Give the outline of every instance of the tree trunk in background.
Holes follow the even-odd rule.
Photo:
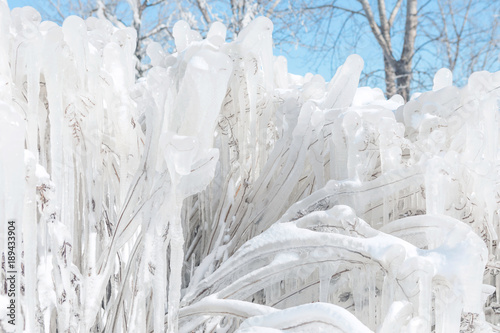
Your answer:
[[[372,32],[383,52],[386,89],[386,96],[389,98],[396,94],[400,94],[408,102],[410,95],[410,86],[412,75],[412,60],[414,53],[418,19],[417,14],[417,0],[406,0],[406,15],[403,50],[399,59],[395,59],[391,41],[391,29],[398,11],[402,4],[403,0],[398,0],[387,18],[386,9],[385,0],[377,0],[380,25],[376,20],[370,4],[367,0],[358,0],[363,8],[364,15],[368,21]]]
[[[411,97],[410,92],[410,88],[412,73],[411,58],[410,61],[406,63],[399,61],[397,62],[396,67],[395,75],[396,79],[396,93],[401,95],[407,102]],[[389,90],[387,94],[389,95]]]
[[[395,66],[391,66],[391,65],[385,58],[384,61],[385,80],[386,88],[386,93],[387,99],[397,94],[401,95],[407,102],[411,96],[410,93],[410,88],[412,73],[411,61],[408,63],[404,63],[401,61],[396,62]]]
[[[402,53],[399,61],[397,61],[395,67],[397,83],[397,91],[407,102],[410,97],[410,86],[412,75],[412,61],[415,49],[415,42],[417,31],[418,18],[417,15],[417,0],[407,0],[407,6],[404,41]]]
[[[137,35],[136,46],[134,53],[137,59],[136,70],[136,77],[142,77],[144,73],[143,69],[141,65],[143,58],[143,54],[141,51],[141,41],[140,37],[141,25],[141,21],[139,20],[134,20],[132,25],[135,30],[137,31]]]
[[[396,82],[396,73],[394,68],[388,60],[384,57],[384,67],[385,77],[386,91],[386,95],[388,98],[396,94],[397,93]]]

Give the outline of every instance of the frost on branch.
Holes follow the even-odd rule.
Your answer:
[[[28,7],[11,11],[0,1],[0,207],[2,247],[1,284],[6,286],[7,220],[17,220],[18,299],[17,323],[24,332],[192,332],[338,331],[345,332],[487,332],[500,322],[500,260],[498,252],[499,210],[498,101],[500,97],[500,73],[475,72],[464,88],[453,87],[450,72],[442,69],[436,74],[433,91],[417,94],[405,105],[399,95],[386,101],[381,90],[357,86],[364,61],[357,55],[349,56],[328,84],[320,75],[295,76],[287,72],[286,59],[272,56],[272,23],[261,16],[248,25],[233,42],[226,42],[226,28],[215,22],[204,40],[184,22],[178,22],[173,31],[178,52],[170,55],[157,44],[150,44],[147,51],[153,66],[145,78],[134,81],[135,30],[117,28],[104,19],[69,17],[62,26],[41,21],[39,13]],[[0,293],[2,329],[11,330],[5,310],[10,299],[3,287]]]

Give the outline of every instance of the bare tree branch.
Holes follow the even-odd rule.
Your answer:
[[[373,12],[370,5],[367,0],[358,0],[361,4],[365,13],[367,19],[371,29],[378,43],[381,47],[384,54],[384,56],[391,65],[396,65],[396,60],[395,60],[390,47],[386,42],[380,28],[377,24],[374,17]]]
[[[414,50],[415,41],[417,33],[417,26],[418,22],[417,11],[417,0],[407,0],[407,11],[405,27],[405,32],[403,48],[401,56],[401,60],[409,60],[412,58]]]
[[[347,8],[338,6],[331,4],[323,4],[325,5],[314,6],[310,6],[302,8],[305,10],[314,10],[330,8],[331,9],[335,9],[347,12],[353,14],[360,15],[364,17],[366,17],[366,15],[361,11],[357,11]]]
[[[61,8],[59,4],[57,5],[52,1],[54,0],[49,0],[49,2],[54,8],[57,12],[60,17],[64,20],[66,17],[67,16],[63,14],[60,8]]]
[[[196,3],[197,7],[202,14],[203,17],[207,24],[210,24],[212,21],[210,17],[206,7],[205,4],[201,3],[201,1],[200,0],[196,0]]]
[[[166,0],[160,0],[152,3],[149,3],[147,0],[145,3],[147,8],[156,6],[162,3],[166,2]]]
[[[271,17],[273,14],[275,9],[281,1],[282,0],[275,0],[271,7],[268,10],[266,14],[267,17]]]
[[[392,27],[395,19],[400,8],[402,3],[402,0],[398,0],[396,4],[391,13],[388,21],[389,27]]]
[[[463,19],[461,27],[459,31],[456,30],[455,20],[454,19],[454,15],[452,15],[452,21],[454,26],[457,39],[457,41],[454,55],[452,65],[453,63],[453,69],[455,66],[459,55],[462,38],[463,31],[468,19],[468,17],[472,2],[472,0],[469,0],[469,1],[466,7],[466,11]],[[451,6],[451,2],[449,5],[450,6],[450,10],[453,13]]]
[[[392,49],[390,39],[390,30],[389,23],[386,16],[386,11],[385,0],[378,0],[378,8],[380,23],[380,27],[382,35],[389,48]]]
[[[173,39],[173,36],[171,32],[170,31],[168,26],[164,24],[161,24],[151,30],[147,33],[143,35],[139,38],[141,41],[149,38],[163,31],[166,31]]]

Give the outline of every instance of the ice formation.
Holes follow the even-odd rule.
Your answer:
[[[433,91],[416,94],[405,104],[399,95],[387,100],[381,90],[358,86],[363,60],[351,55],[328,84],[320,75],[295,76],[287,72],[286,58],[272,56],[272,22],[261,16],[247,26],[232,42],[226,42],[226,27],[215,22],[204,40],[184,22],[177,23],[173,31],[177,52],[169,55],[158,43],[147,47],[153,66],[145,78],[134,79],[136,32],[130,28],[118,29],[105,19],[69,17],[62,26],[42,21],[39,14],[30,7],[11,10],[0,0],[0,207],[2,250],[1,285],[6,286],[7,221],[17,221],[17,332],[304,332],[498,332],[500,300],[500,254],[498,248],[500,187],[499,126],[500,73],[475,72],[463,89],[452,85],[451,71],[443,69],[435,75]],[[12,330],[6,308],[10,299],[3,286],[0,292],[0,324],[4,330]]]

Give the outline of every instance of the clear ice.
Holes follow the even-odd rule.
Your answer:
[[[67,17],[62,26],[41,20],[40,14],[30,7],[11,10],[0,0],[0,209],[2,268],[7,258],[7,221],[17,221],[17,332],[298,332],[305,331],[374,332],[494,332],[500,322],[500,253],[498,249],[500,188],[499,127],[500,73],[475,72],[464,87],[454,87],[452,72],[444,68],[435,73],[433,91],[418,93],[406,104],[399,95],[386,100],[381,90],[358,86],[364,61],[357,55],[349,56],[329,83],[318,75],[296,76],[288,73],[286,58],[272,56],[272,21],[262,17],[255,19],[230,42],[226,42],[226,27],[220,23],[211,24],[205,39],[182,20],[174,26],[176,52],[171,54],[153,42],[146,49],[153,65],[144,78],[135,79],[135,30],[115,27],[103,18]],[[12,331],[5,309],[10,297],[0,288],[0,327]],[[6,269],[1,269],[0,283],[6,285]]]

